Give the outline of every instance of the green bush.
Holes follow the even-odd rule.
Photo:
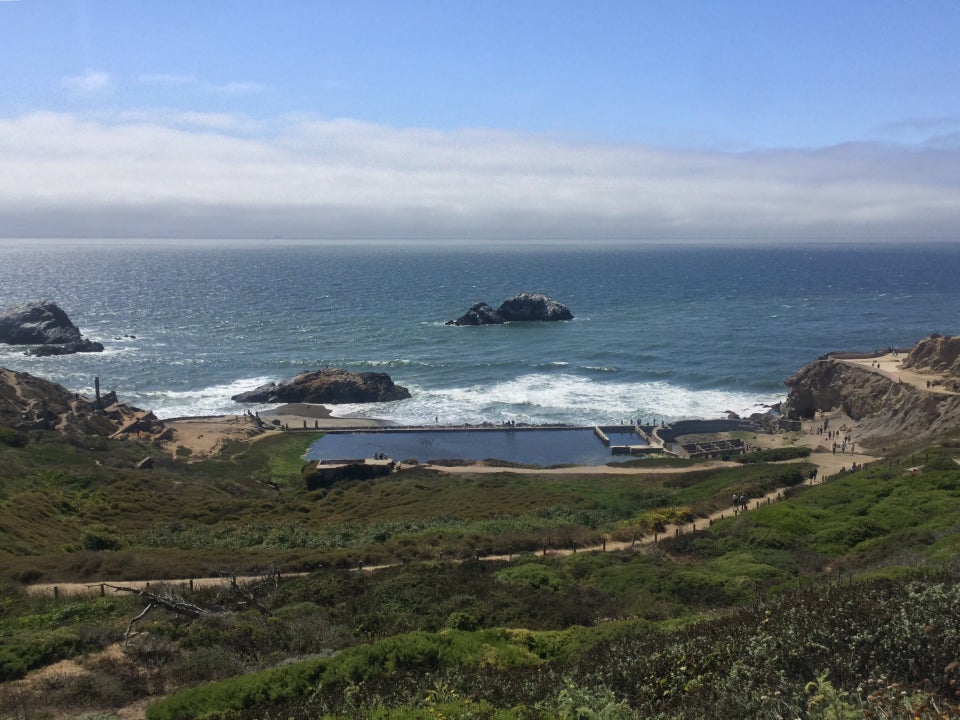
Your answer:
[[[804,447],[792,446],[790,447],[756,450],[733,458],[735,462],[743,464],[770,463],[809,457],[812,452],[810,448]]]
[[[0,427],[0,443],[15,448],[22,448],[26,446],[28,442],[28,436],[24,433],[13,428],[7,427]]]

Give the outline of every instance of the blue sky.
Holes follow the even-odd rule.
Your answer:
[[[270,236],[476,240],[912,240],[956,238],[960,214],[960,3],[939,1],[725,2],[642,1],[548,2],[324,2],[0,0],[0,169],[0,233],[8,236]]]

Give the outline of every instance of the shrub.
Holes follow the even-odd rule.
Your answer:
[[[119,538],[115,529],[106,526],[102,524],[95,524],[85,528],[81,534],[81,545],[84,550],[95,551],[114,551],[122,548],[122,543]]]
[[[28,442],[28,438],[26,434],[13,428],[5,427],[0,427],[0,443],[16,448],[21,448],[26,446]]]
[[[790,446],[792,447],[775,448],[771,449],[757,450],[733,458],[735,462],[743,464],[769,463],[809,457],[812,452],[810,448],[804,447]]]

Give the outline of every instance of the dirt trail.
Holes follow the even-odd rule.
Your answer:
[[[877,458],[861,453],[856,454],[824,452],[826,441],[825,436],[816,432],[826,416],[805,423],[801,433],[755,436],[751,442],[757,447],[777,448],[793,445],[808,447],[813,451],[809,458],[784,462],[793,463],[808,461],[818,467],[818,483],[855,463],[862,464],[872,462]],[[663,467],[575,466],[560,468],[518,468],[477,465],[448,467],[442,466],[428,466],[433,469],[447,473],[511,473],[531,475],[583,474],[608,475],[629,475],[674,474],[712,468],[734,467],[739,464],[729,461],[708,461],[687,467]],[[128,581],[101,581],[86,583],[48,583],[27,586],[28,592],[50,596],[55,594],[59,596],[94,595],[111,591],[104,585],[113,585],[143,590],[166,584],[187,588],[192,581],[194,587],[217,587],[230,585],[230,577],[205,577],[207,578]],[[645,536],[626,542],[609,540],[604,544],[576,549],[580,552],[623,550],[707,527],[714,521],[732,516],[732,507],[688,523],[669,526],[655,536]],[[836,413],[829,416],[831,428],[841,429],[855,437],[856,423],[842,414]],[[748,510],[776,501],[785,488],[779,488],[760,498],[751,499]],[[571,554],[574,549],[548,548],[546,553],[553,556]],[[481,556],[481,560],[511,560],[515,555],[497,555]],[[238,582],[251,582],[262,579],[262,576],[236,577]],[[377,570],[391,565],[364,565],[363,570]]]
[[[921,372],[911,369],[903,368],[902,361],[906,358],[905,354],[888,354],[874,358],[856,359],[840,359],[843,363],[860,367],[887,378],[894,382],[905,383],[925,392],[940,394],[955,395],[959,393],[948,389],[943,384],[947,378],[943,374],[934,372]]]
[[[116,592],[110,586],[157,592],[166,586],[184,590],[191,588],[230,587],[231,577],[217,576],[212,577],[185,579],[121,580],[104,580],[85,583],[47,583],[28,585],[25,589],[32,594],[52,596],[91,596]],[[239,583],[245,584],[263,580],[265,576],[236,576],[234,579]],[[277,578],[298,576],[306,573],[285,573]]]

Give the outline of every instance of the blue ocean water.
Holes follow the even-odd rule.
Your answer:
[[[46,377],[76,391],[91,393],[95,376],[126,401],[166,417],[240,411],[230,394],[325,366],[386,372],[414,393],[411,400],[363,406],[334,406],[335,414],[377,417],[403,424],[506,422],[593,424],[638,417],[664,419],[714,417],[728,410],[746,414],[785,397],[784,379],[824,352],[906,346],[933,332],[960,334],[960,245],[805,247],[534,246],[446,247],[439,244],[344,244],[305,241],[0,240],[0,307],[46,298],[58,302],[87,336],[105,343],[106,353],[44,358],[26,357],[20,348],[0,346],[0,365]],[[567,305],[577,318],[570,322],[457,328],[443,325],[480,299],[495,305],[519,291],[543,291]]]

